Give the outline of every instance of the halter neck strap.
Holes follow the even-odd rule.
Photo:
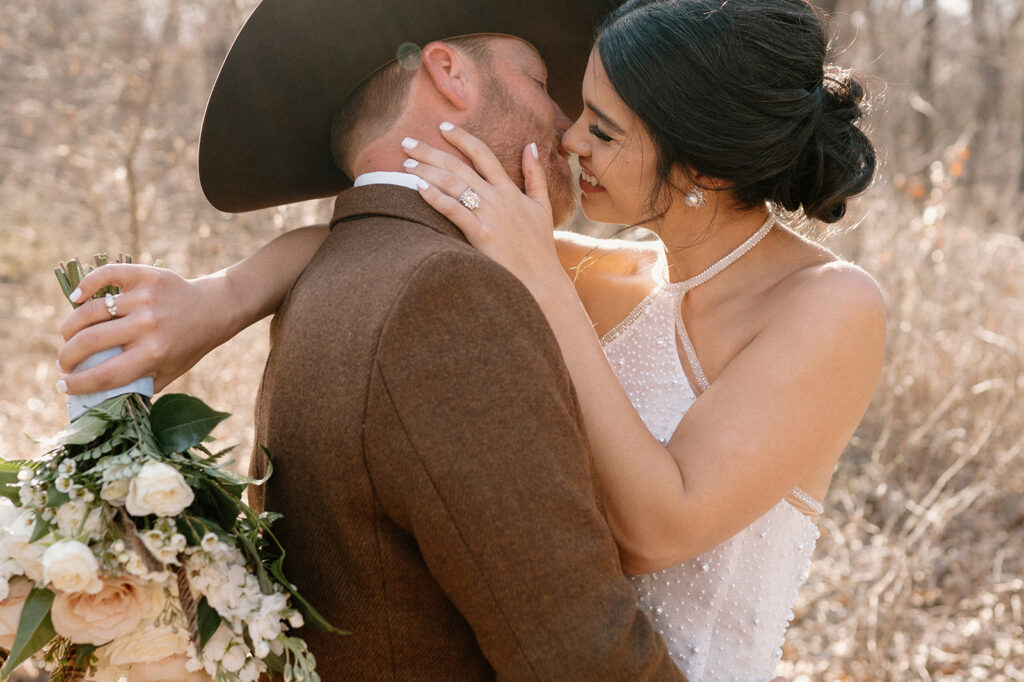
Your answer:
[[[725,256],[700,273],[681,282],[669,282],[665,272],[662,276],[664,277],[663,286],[670,290],[686,292],[708,281],[748,252],[762,240],[772,228],[776,219],[774,211],[769,207],[767,218],[755,233]]]
[[[681,308],[682,300],[687,292],[711,279],[748,252],[764,238],[774,225],[776,218],[774,211],[769,207],[767,218],[754,234],[724,257],[699,274],[684,281],[676,283],[663,282],[661,286],[675,299],[675,309],[677,334],[681,342],[690,367],[697,382],[700,392],[707,390],[710,385],[701,365],[682,318]]]

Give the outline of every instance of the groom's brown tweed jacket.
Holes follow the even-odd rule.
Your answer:
[[[257,406],[257,443],[267,447],[276,466],[264,492],[251,491],[253,505],[285,514],[277,529],[287,551],[285,570],[308,600],[350,637],[303,630],[325,682],[345,680],[617,680],[682,679],[621,572],[616,549],[595,497],[595,482],[574,393],[551,330],[527,290],[511,274],[470,247],[460,232],[409,189],[379,185],[347,190],[338,197],[331,233],[284,302],[273,324],[271,349]],[[261,476],[267,462],[257,452],[253,472]]]

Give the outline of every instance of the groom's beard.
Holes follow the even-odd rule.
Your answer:
[[[471,119],[466,122],[464,127],[489,146],[513,181],[521,189],[525,189],[522,165],[522,156],[526,145],[536,141],[540,157],[540,161],[545,170],[555,226],[564,224],[576,211],[576,195],[572,188],[572,174],[567,161],[559,152],[561,135],[560,131],[545,124],[537,114],[522,105],[508,93],[499,80],[491,78],[484,96],[488,104]]]

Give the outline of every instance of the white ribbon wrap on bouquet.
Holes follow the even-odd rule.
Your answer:
[[[97,405],[110,398],[127,393],[139,393],[151,398],[154,393],[154,381],[152,377],[138,379],[127,385],[95,393],[68,396],[67,405],[69,420],[73,421],[86,412],[89,408]],[[94,367],[122,352],[122,348],[118,346],[92,355],[83,361],[75,368],[74,372],[80,371]]]

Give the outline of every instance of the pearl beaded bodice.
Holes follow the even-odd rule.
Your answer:
[[[656,573],[631,577],[641,604],[668,645],[670,654],[691,682],[732,680],[764,682],[773,678],[799,586],[806,577],[818,532],[815,522],[784,499],[755,522],[725,542],[694,559]],[[603,348],[620,382],[646,426],[659,441],[666,445],[696,395],[684,373],[676,340],[678,334],[696,378],[704,379],[679,315],[681,298],[690,287],[662,283],[621,323],[602,339]],[[820,514],[821,504],[798,488],[789,495],[806,508]]]

